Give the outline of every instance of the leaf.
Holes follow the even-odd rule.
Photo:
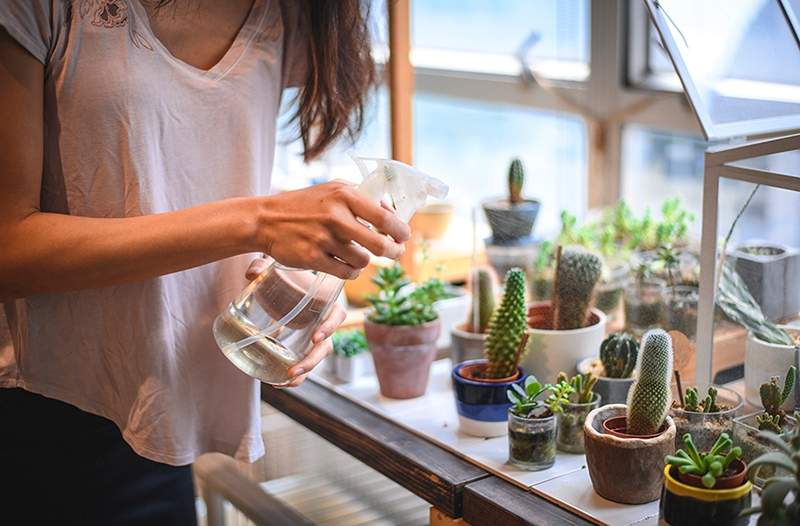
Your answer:
[[[789,491],[798,488],[798,484],[794,479],[787,477],[782,477],[779,479],[773,478],[769,479],[765,485],[761,495],[761,505],[766,510],[774,510],[782,506],[785,498]]]
[[[514,383],[516,384],[512,384],[512,387],[515,392],[519,394],[519,396],[523,398],[527,398],[527,394],[523,388],[518,384]]]
[[[787,455],[791,456],[793,452],[789,445],[782,439],[780,435],[769,431],[761,431],[757,436],[769,442],[778,448]]]
[[[525,390],[529,396],[533,396],[542,391],[544,387],[537,381],[530,383],[526,383]]]
[[[515,405],[520,404],[520,400],[512,390],[507,390],[506,392],[508,400],[513,404]]]
[[[755,459],[749,466],[751,473],[756,473],[755,468],[758,466],[767,465],[785,469],[793,474],[797,474],[797,468],[790,458],[782,452],[770,452],[762,455]]]

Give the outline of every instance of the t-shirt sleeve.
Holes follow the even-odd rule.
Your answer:
[[[301,3],[294,0],[283,0],[281,4],[284,30],[283,41],[283,59],[282,66],[283,88],[304,86],[308,73],[309,67],[309,31],[306,19],[301,12]]]
[[[0,24],[10,35],[14,39],[43,64],[46,64],[52,50],[54,38],[53,29],[53,12],[60,7],[55,5],[62,0],[0,0]]]

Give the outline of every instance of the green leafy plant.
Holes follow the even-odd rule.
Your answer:
[[[781,406],[785,403],[789,396],[793,392],[795,385],[797,372],[795,366],[790,366],[785,378],[783,388],[779,385],[779,377],[775,376],[771,377],[770,381],[762,384],[759,391],[764,412],[765,413],[756,417],[759,429],[763,431],[771,431],[779,434],[786,423],[786,415]]]
[[[488,329],[490,320],[495,308],[495,295],[494,280],[490,270],[486,268],[476,268],[472,270],[471,277],[472,298],[469,315],[466,326],[469,332],[478,333],[485,333]]]
[[[564,250],[556,267],[556,275],[553,296],[553,328],[557,330],[567,330],[585,327],[588,319],[595,288],[600,278],[602,270],[602,262],[598,256],[582,249],[572,247]]]
[[[554,258],[553,260],[554,252],[554,244],[549,241],[544,241],[539,245],[533,266],[534,270],[537,274],[542,273],[553,266]]]
[[[507,396],[512,405],[511,412],[522,418],[529,418],[534,417],[536,411],[545,408],[549,411],[537,416],[542,417],[557,413],[563,412],[563,404],[569,403],[569,396],[574,390],[568,382],[560,382],[555,385],[549,384],[541,384],[533,375],[529,375],[525,380],[523,388],[517,384],[513,384],[507,391]],[[540,396],[549,393],[546,399],[542,400]]]
[[[602,343],[600,347],[600,359],[603,365],[605,376],[609,378],[630,378],[635,369],[639,350],[639,343],[631,334],[624,332],[617,332],[609,335]]]
[[[675,278],[675,273],[677,272],[679,264],[679,257],[672,245],[667,244],[660,246],[657,252],[657,260],[663,267],[667,275],[667,284],[674,289],[677,284]]]
[[[722,409],[716,404],[716,398],[718,391],[713,387],[709,387],[705,398],[701,401],[696,387],[689,387],[683,397],[683,408],[688,411],[709,413],[714,412],[718,412]]]
[[[365,331],[359,329],[340,331],[334,333],[332,337],[333,351],[337,356],[348,357],[352,357],[367,351],[368,347],[364,332]]]
[[[766,480],[762,486],[761,505],[743,511],[741,515],[761,514],[757,522],[758,526],[797,526],[800,522],[800,426],[782,436],[766,431],[759,433],[759,437],[775,446],[779,450],[766,453],[758,457],[749,464],[748,477],[752,480],[756,480],[760,469],[765,466],[774,469],[776,475]],[[781,471],[788,472],[788,474],[778,473]]]
[[[507,273],[505,279],[504,293],[499,307],[495,311],[490,322],[484,350],[484,354],[488,364],[484,373],[487,378],[505,378],[515,374],[522,356],[527,338],[526,299],[526,284],[524,272],[518,268],[512,268]]]
[[[671,401],[670,380],[673,368],[673,358],[672,339],[666,332],[660,329],[654,329],[644,335],[640,353],[636,381],[630,388],[627,401],[627,433],[635,435],[649,435],[658,433],[665,420]]]
[[[696,447],[690,434],[686,433],[682,438],[685,449],[678,449],[675,455],[669,455],[665,458],[667,463],[676,467],[680,473],[700,476],[704,487],[711,490],[716,484],[716,479],[724,474],[731,462],[741,457],[742,452],[740,447],[732,447],[732,441],[727,433],[721,433],[709,452],[699,452]]]
[[[570,385],[575,396],[571,397],[575,403],[582,404],[586,404],[591,402],[594,396],[593,389],[598,379],[589,373],[578,374],[570,378],[564,372],[560,372],[557,378],[558,385],[565,384]]]
[[[509,168],[508,177],[509,202],[513,205],[517,204],[523,201],[522,194],[525,178],[524,166],[519,158],[513,159]]]
[[[417,287],[413,287],[411,281],[407,278],[403,269],[398,263],[391,266],[379,269],[372,281],[379,289],[377,294],[367,296],[367,301],[372,305],[372,310],[368,316],[369,320],[375,323],[390,325],[420,325],[435,320],[438,316],[433,306],[436,301],[447,297],[444,283],[437,279],[430,280]]]

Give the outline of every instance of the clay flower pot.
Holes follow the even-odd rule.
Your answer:
[[[416,211],[409,224],[413,232],[419,235],[425,240],[437,240],[442,238],[447,230],[453,215],[454,206],[449,203],[430,203],[420,208]]]
[[[409,326],[394,326],[379,324],[366,320],[364,326],[366,338],[372,356],[382,395],[391,398],[404,399],[420,397],[425,393],[428,382],[431,364],[436,354],[436,343],[441,327],[439,319],[421,325]]]
[[[668,465],[663,469],[664,481],[659,508],[659,523],[671,526],[743,526],[749,524],[750,516],[740,517],[740,511],[750,507],[752,484],[746,480],[746,464],[739,459],[730,464],[735,467],[735,475],[717,478],[717,483],[713,489],[703,487],[699,477],[693,475],[697,480],[688,480],[673,466]]]
[[[503,379],[480,379],[480,372],[487,364],[486,360],[478,359],[460,363],[453,368],[451,375],[456,401],[456,407],[459,418],[459,429],[466,434],[483,438],[501,436],[507,433],[507,425],[508,411],[512,404],[508,399],[506,392],[512,384],[523,385],[525,378],[525,372],[520,368],[515,376]]]
[[[625,438],[606,433],[603,428],[603,423],[608,419],[625,415],[626,406],[622,404],[614,404],[598,408],[590,412],[585,421],[584,430],[587,465],[594,489],[601,496],[612,501],[627,504],[641,504],[657,500],[660,494],[664,473],[663,468],[666,455],[674,453],[675,426],[671,418],[667,416],[664,431],[660,434],[651,438]]]

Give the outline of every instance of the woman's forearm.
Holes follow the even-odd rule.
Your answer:
[[[33,294],[101,287],[146,279],[183,270],[242,253],[263,250],[258,244],[260,198],[238,198],[210,203],[179,211],[129,218],[89,218],[58,214],[35,212],[22,219],[0,225],[0,298],[24,297]]]

